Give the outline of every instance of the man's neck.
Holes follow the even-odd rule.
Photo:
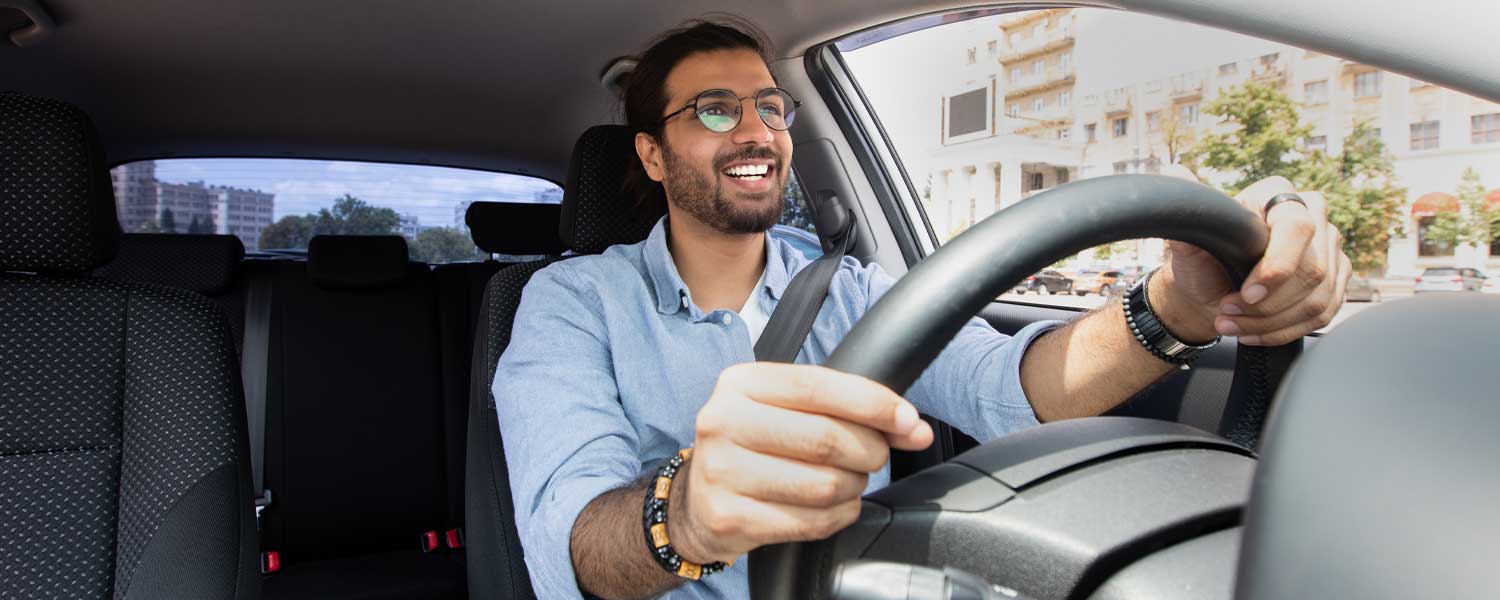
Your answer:
[[[704,313],[722,309],[740,311],[762,275],[766,264],[765,233],[739,235],[725,234],[684,215],[668,219],[668,247],[680,276],[692,295],[693,301]]]

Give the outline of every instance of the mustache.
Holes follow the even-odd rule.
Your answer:
[[[730,163],[741,160],[768,159],[774,161],[778,168],[783,163],[780,154],[770,146],[753,146],[738,148],[718,155],[715,160],[716,168],[722,170]]]

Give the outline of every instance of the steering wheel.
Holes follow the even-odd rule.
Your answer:
[[[1033,566],[1041,583],[997,581],[1038,597],[1077,598],[1100,585],[1101,564],[1116,561],[1130,548],[1162,543],[1161,530],[1177,531],[1170,539],[1181,541],[1191,528],[1224,528],[1227,519],[1237,523],[1255,461],[1251,451],[1277,383],[1271,377],[1300,352],[1300,342],[1277,348],[1239,347],[1232,396],[1240,401],[1240,411],[1226,415],[1227,431],[1239,444],[1175,423],[1118,417],[1099,417],[1051,423],[990,442],[947,463],[917,473],[867,497],[860,520],[826,541],[771,545],[750,553],[751,595],[756,600],[827,598],[833,593],[833,572],[848,558],[908,558],[904,562],[934,561],[939,556],[995,555],[991,561],[1011,560],[1028,551],[1053,559]],[[1218,259],[1237,287],[1263,254],[1269,236],[1263,221],[1236,201],[1205,185],[1157,175],[1121,175],[1082,180],[1053,188],[995,214],[954,239],[910,270],[856,325],[827,361],[826,366],[871,378],[900,393],[908,389],[970,317],[1024,277],[1081,250],[1125,239],[1164,238],[1193,243]],[[1201,472],[1218,491],[1193,501],[1172,496],[1136,512],[1158,514],[1161,503],[1177,505],[1189,516],[1174,518],[1122,516],[1100,526],[1110,534],[1077,534],[1072,546],[1056,543],[1066,535],[1050,531],[1036,511],[1047,508],[1040,496],[1026,503],[1006,501],[1053,480],[1124,476],[1101,474],[1100,462],[1118,461],[1118,469],[1137,469],[1126,482],[1182,476],[1172,468],[1142,467],[1149,449],[1157,458],[1202,463]],[[1046,496],[1049,502],[1063,502],[1052,513],[1080,512],[1079,502],[1118,501],[1101,479],[1103,499],[1078,498],[1059,492]],[[997,567],[979,575],[1017,577],[1018,571]],[[904,551],[901,544],[919,544],[920,549]],[[981,570],[987,562],[969,561]]]

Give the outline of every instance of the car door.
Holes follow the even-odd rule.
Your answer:
[[[1461,160],[1448,156],[1397,157],[1395,148],[1412,117],[1391,107],[1410,101],[1438,107],[1467,96],[1350,60],[1192,24],[1098,8],[999,8],[949,12],[890,24],[811,48],[801,63],[833,117],[798,135],[843,137],[851,156],[847,169],[873,183],[859,203],[896,233],[885,238],[900,247],[870,254],[893,272],[916,262],[985,217],[1071,181],[1114,174],[1160,173],[1167,164],[1184,164],[1208,184],[1231,192],[1247,184],[1252,165],[1232,158],[1236,135],[1275,136],[1269,129],[1248,130],[1235,116],[1253,111],[1252,96],[1263,93],[1283,108],[1279,142],[1296,150],[1283,175],[1304,182],[1295,168],[1322,168],[1324,157],[1373,160],[1357,186],[1323,190],[1325,195],[1367,193],[1389,197],[1372,228],[1346,228],[1344,248],[1359,270],[1408,281],[1420,271],[1417,237],[1425,215],[1408,207],[1423,193],[1453,188],[1460,166],[1443,163],[1441,173],[1429,162]],[[1115,413],[1169,419],[1220,432],[1250,399],[1245,391],[1231,393],[1238,346],[1227,337],[1188,370],[1174,373],[1117,408]],[[1039,319],[1071,319],[1093,310],[1118,310],[1105,296],[1022,296],[1007,292],[980,313],[1001,332],[1012,333]],[[1145,274],[1164,261],[1163,240],[1130,240],[1104,245],[1064,259],[1053,267],[1114,269]],[[1500,111],[1500,106],[1478,100],[1438,116],[1461,123]],[[1489,178],[1500,178],[1500,148],[1477,144],[1475,166]],[[1263,388],[1247,394],[1270,394],[1287,365],[1269,365]],[[1332,326],[1362,309],[1361,305],[1345,305]],[[1403,231],[1407,237],[1380,237],[1386,228]],[[1352,119],[1353,113],[1375,115],[1374,119]]]

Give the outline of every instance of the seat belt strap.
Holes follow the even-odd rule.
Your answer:
[[[787,287],[754,348],[754,355],[758,361],[793,363],[810,331],[830,288],[831,281],[852,244],[854,220],[852,213],[841,235],[835,242],[832,250],[795,275]]]
[[[264,488],[264,456],[267,401],[269,346],[272,288],[269,273],[260,273],[250,279],[247,291],[245,310],[245,330],[242,357],[242,379],[247,416],[252,468],[255,490],[256,517],[258,525],[260,512],[271,503],[271,491]]]

